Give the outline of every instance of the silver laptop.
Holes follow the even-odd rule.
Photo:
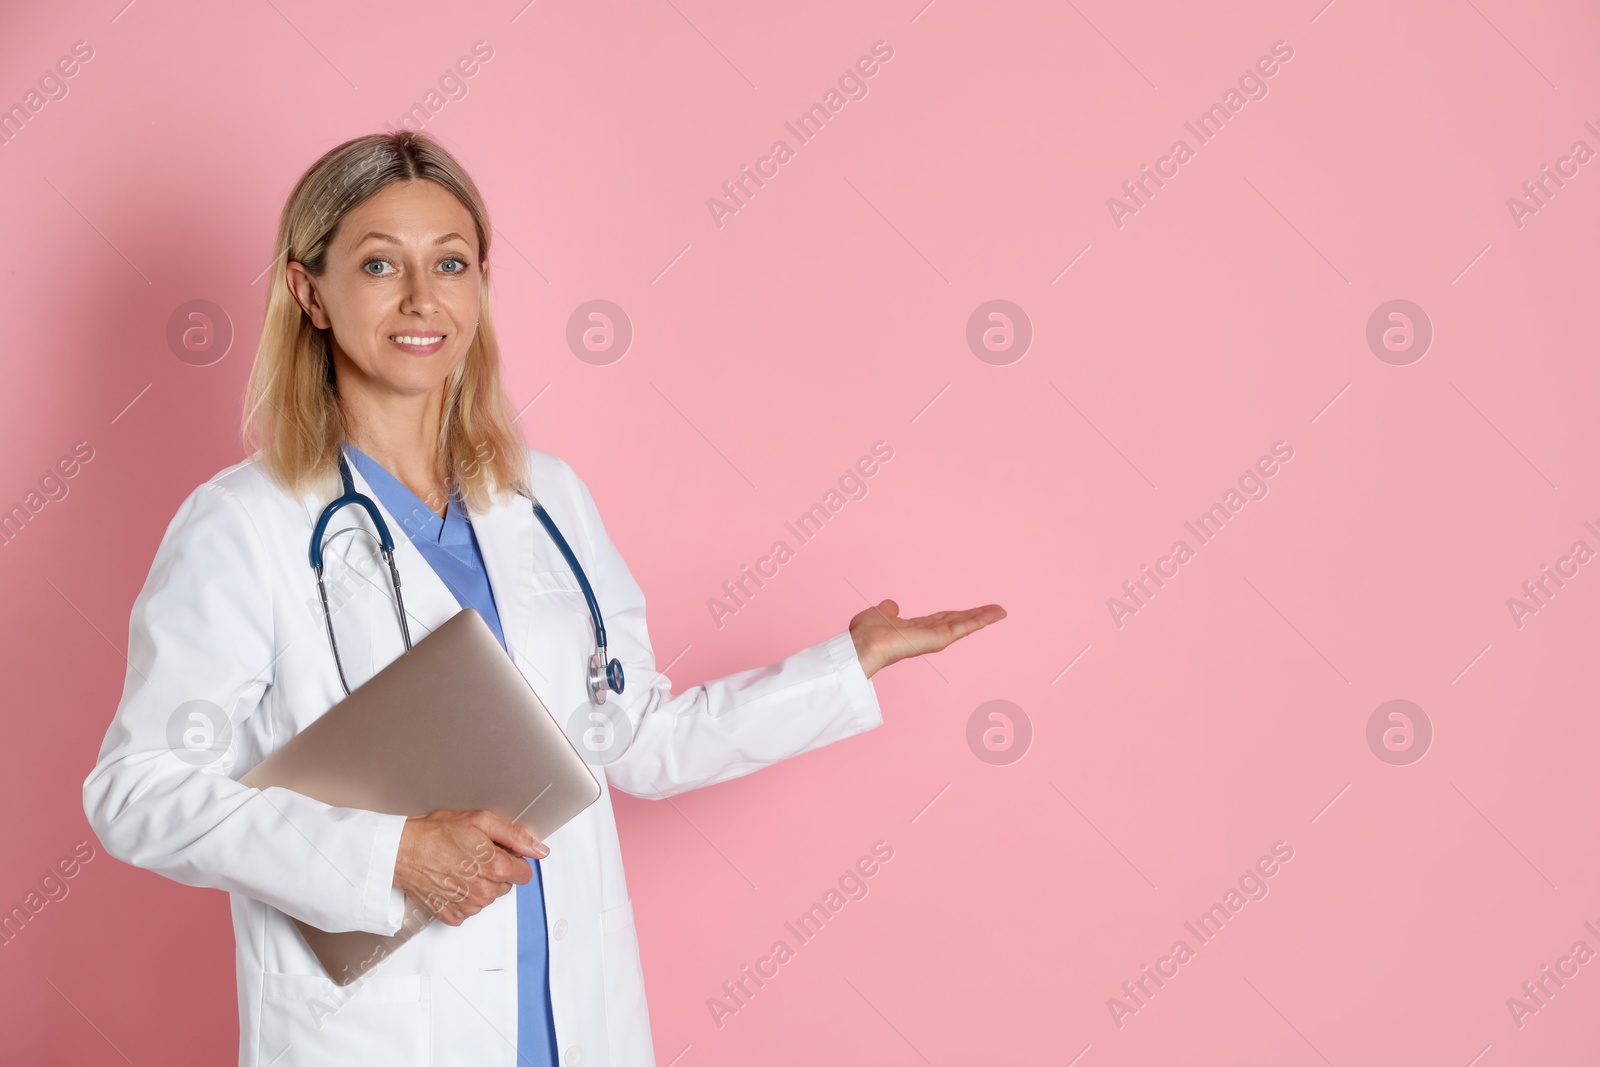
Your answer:
[[[331,805],[409,816],[440,809],[487,809],[532,831],[542,841],[601,796],[597,778],[475,609],[463,609],[389,664],[238,780],[251,787],[281,786]],[[294,919],[307,943],[337,985],[349,985],[434,920],[425,906],[407,895],[405,921],[397,933],[387,936],[360,931],[326,932]]]

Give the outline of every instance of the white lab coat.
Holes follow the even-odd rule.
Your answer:
[[[127,684],[83,794],[88,820],[111,855],[189,885],[228,890],[236,945],[241,1067],[462,1064],[514,1067],[517,1030],[517,917],[513,891],[454,928],[436,921],[354,985],[334,987],[288,917],[328,930],[397,931],[406,897],[391,884],[404,817],[329,806],[280,788],[257,791],[235,780],[342,698],[308,558],[309,535],[325,500],[293,497],[267,478],[256,456],[222,471],[187,496],[168,528],[131,614]],[[563,459],[529,448],[532,487],[584,567],[606,621],[610,651],[626,670],[625,710],[635,736],[619,761],[595,769],[602,797],[548,839],[551,855],[542,861],[554,1026],[563,1067],[642,1067],[654,1062],[638,943],[608,788],[657,797],[727,780],[881,725],[880,707],[847,630],[770,665],[671,693],[647,633],[644,595],[608,536],[587,486]],[[592,625],[575,577],[524,497],[506,494],[473,522],[510,651],[524,676],[558,717],[586,700],[583,668],[593,650]],[[347,505],[329,523],[325,552],[341,654],[352,689],[403,650],[385,566],[362,508]],[[380,502],[391,531],[414,643],[459,610],[459,604]],[[177,709],[196,699],[218,705],[231,719],[231,752],[207,769],[179,757],[171,741]],[[353,464],[356,487],[378,499]]]

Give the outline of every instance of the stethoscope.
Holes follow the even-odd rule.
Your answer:
[[[359,504],[366,510],[377,530],[382,554],[389,567],[405,649],[410,651],[412,643],[401,593],[401,583],[394,557],[394,544],[387,525],[373,500],[355,489],[349,466],[341,450],[339,464],[344,493],[324,508],[314,529],[310,544],[310,562],[315,573],[327,631],[341,684],[347,696],[350,692],[343,670],[335,637],[323,577],[322,544],[327,524],[339,509],[348,504]],[[564,538],[541,504],[533,500],[533,511],[558,547],[576,576],[585,598],[593,621],[597,650],[589,659],[586,670],[590,699],[597,705],[603,705],[608,691],[620,693],[624,690],[624,670],[617,659],[606,659],[607,645],[604,625],[598,605],[584,571]]]

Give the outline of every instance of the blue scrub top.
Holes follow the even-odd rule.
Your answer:
[[[344,451],[375,492],[383,506],[400,522],[408,537],[463,607],[475,609],[482,615],[504,648],[505,638],[479,547],[464,507],[453,487],[446,515],[442,519],[389,471],[347,442]],[[518,919],[518,1064],[530,1067],[557,1067],[557,1050],[549,992],[547,929],[540,860],[529,858],[535,876],[530,884],[515,887]]]

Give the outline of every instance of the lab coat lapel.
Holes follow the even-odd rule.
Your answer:
[[[530,551],[535,520],[530,500],[513,491],[507,490],[496,495],[491,506],[484,511],[468,514],[490,584],[508,651],[524,670],[528,669],[527,635],[531,614],[531,578],[533,566]]]

